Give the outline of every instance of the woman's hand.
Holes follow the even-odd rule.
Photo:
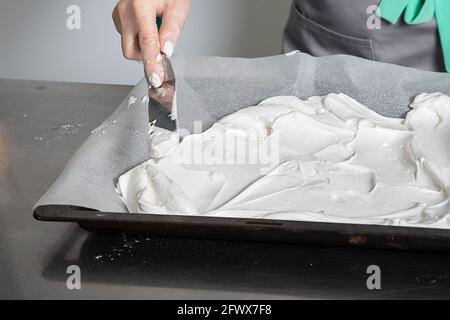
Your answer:
[[[114,9],[113,14],[113,20],[118,31],[121,35],[121,40],[123,55],[128,59],[132,60],[143,61],[145,69],[152,86],[156,87],[160,87],[164,78],[164,73],[161,61],[161,51],[169,57],[172,55],[183,25],[188,14],[189,8],[189,0],[120,0]],[[162,24],[159,32],[156,23],[156,17],[162,17]]]

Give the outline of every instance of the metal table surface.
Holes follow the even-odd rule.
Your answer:
[[[71,156],[87,137],[116,107],[129,91],[131,87],[120,86],[0,80],[0,298],[77,299],[143,298],[164,299],[264,299],[381,298],[450,298],[450,254],[438,253],[390,251],[275,244],[229,242],[135,236],[91,234],[72,224],[39,222],[32,219],[32,207],[57,177]],[[381,270],[381,290],[368,290],[366,284],[368,276],[366,270],[369,265],[378,265]],[[69,290],[66,285],[67,269],[72,264],[81,268],[81,290]]]

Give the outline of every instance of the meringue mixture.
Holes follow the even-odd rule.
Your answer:
[[[151,159],[119,177],[117,190],[130,213],[195,215],[345,223],[444,228],[450,228],[450,99],[446,94],[419,94],[414,100],[406,119],[388,118],[376,113],[344,94],[334,94],[302,100],[291,96],[283,96],[267,99],[257,106],[245,108],[220,120],[203,133],[188,135],[180,143],[177,134],[151,126],[149,144]]]

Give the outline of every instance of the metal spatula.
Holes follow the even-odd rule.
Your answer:
[[[149,99],[148,107],[149,111],[149,122],[161,128],[176,132],[176,116],[175,75],[170,60],[162,53],[163,58],[162,61],[165,75],[163,85],[159,88],[149,87],[148,95]],[[148,76],[146,74],[147,82],[148,84],[149,82]]]

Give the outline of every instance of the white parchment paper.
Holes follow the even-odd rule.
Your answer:
[[[342,55],[316,58],[300,53],[293,54],[254,59],[207,57],[177,57],[172,60],[177,82],[177,106],[178,126],[191,131],[195,120],[202,120],[205,130],[217,120],[244,107],[255,105],[268,97],[280,95],[293,95],[303,98],[331,93],[345,93],[382,115],[402,118],[409,110],[408,106],[415,95],[425,92],[442,92],[450,95],[450,74],[428,72]],[[148,113],[147,103],[140,100],[148,93],[146,83],[143,79],[130,93],[119,106],[116,111],[97,128],[75,154],[57,180],[36,205],[69,205],[85,207],[107,212],[123,213],[128,212],[115,191],[115,184],[119,176],[148,158],[147,137]],[[135,103],[130,104],[130,97],[136,98]]]

